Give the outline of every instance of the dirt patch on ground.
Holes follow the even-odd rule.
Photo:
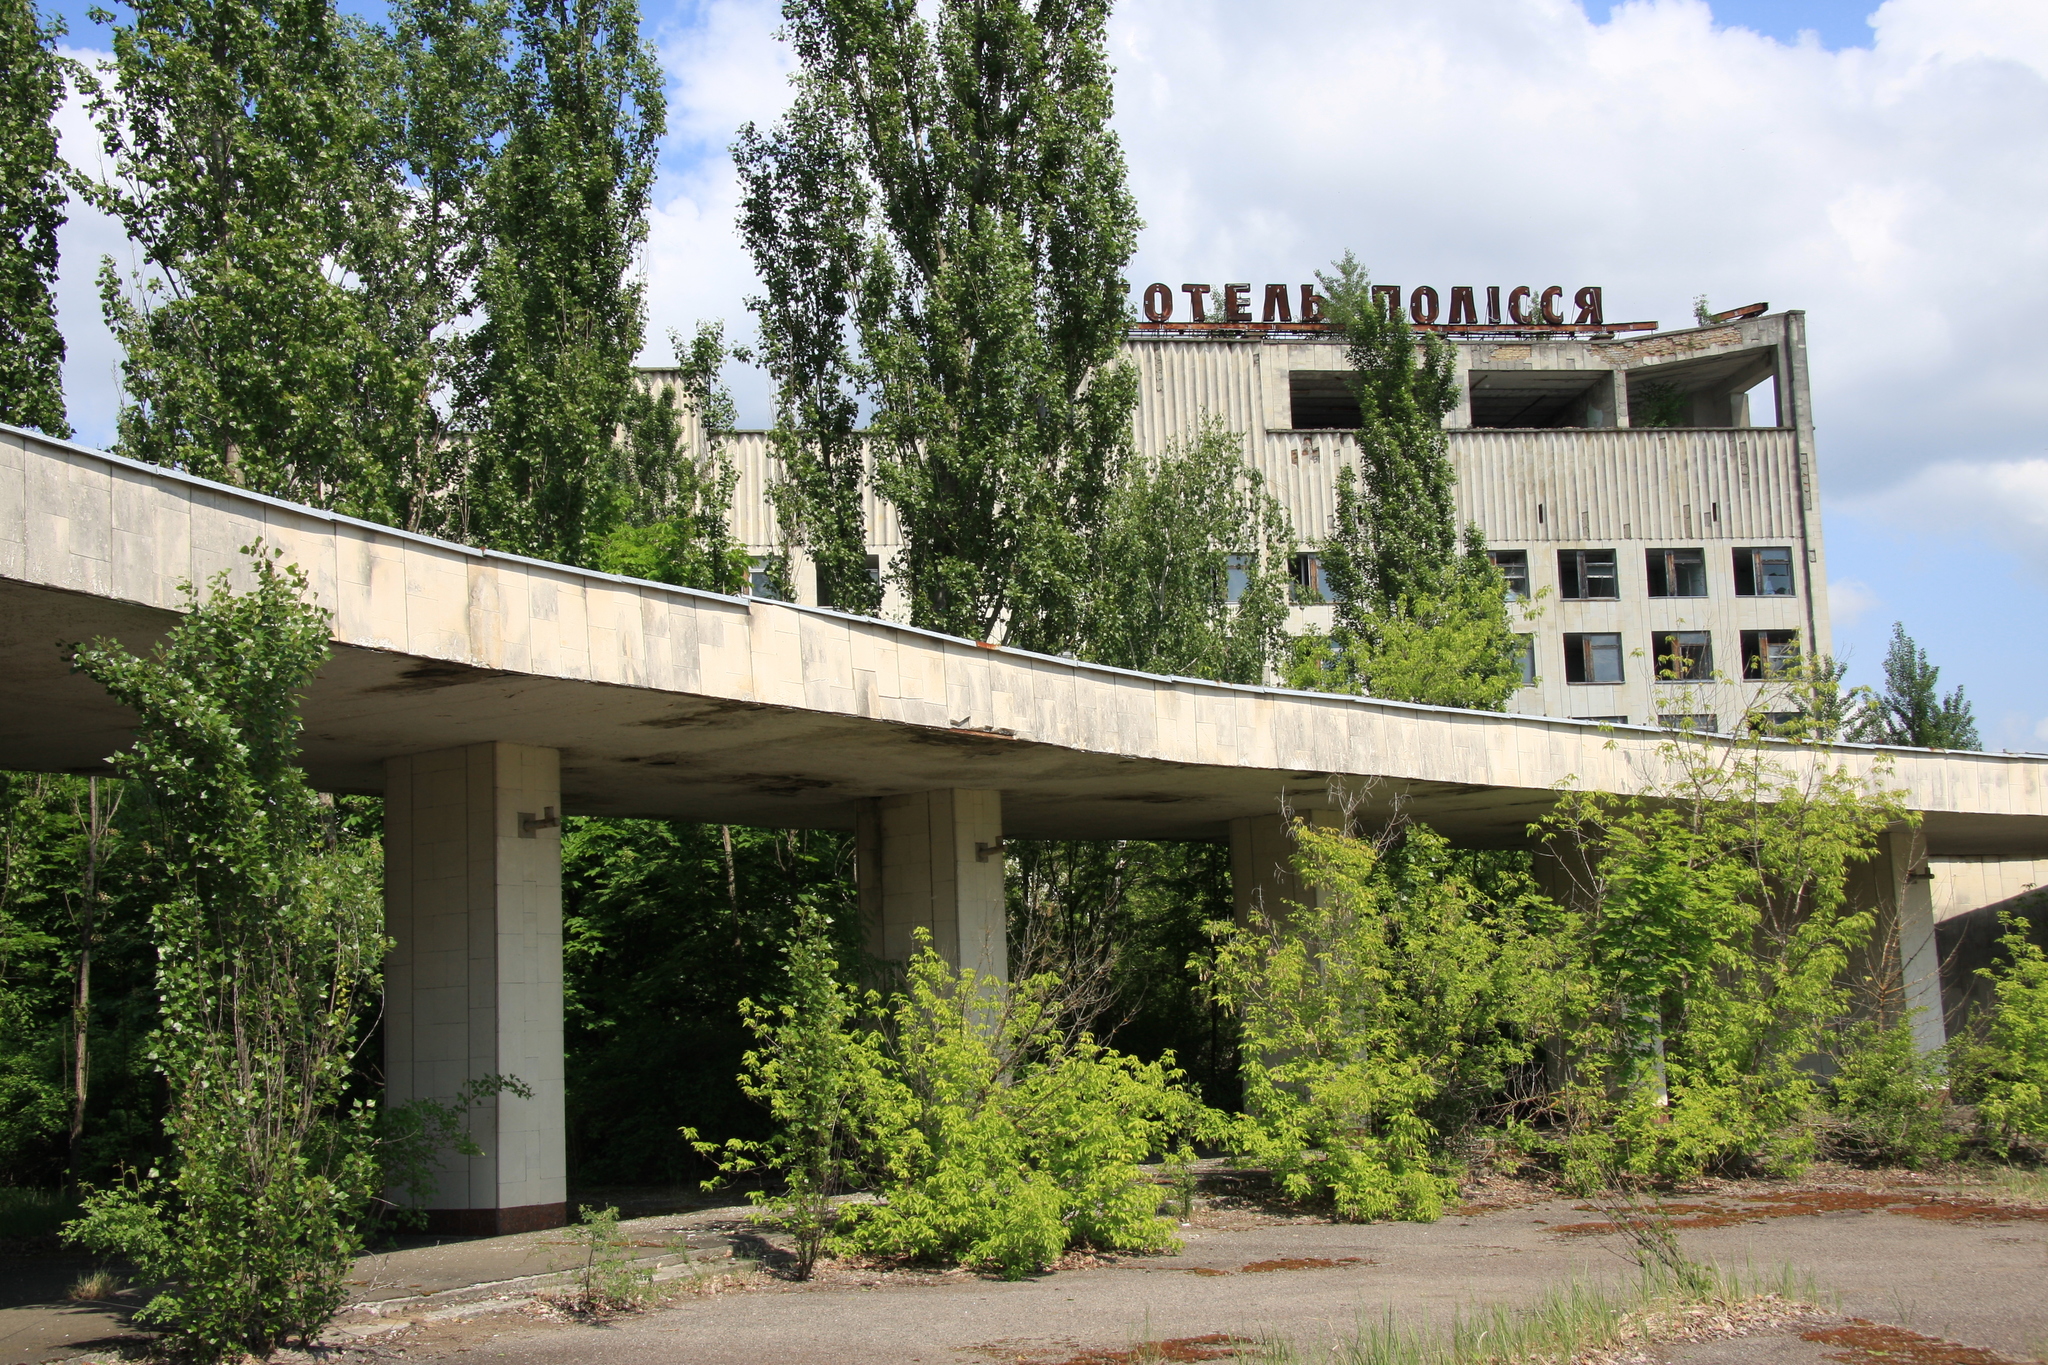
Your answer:
[[[1853,1189],[1803,1189],[1734,1195],[1724,1202],[1675,1202],[1650,1205],[1646,1211],[1663,1216],[1672,1229],[1724,1228],[1778,1218],[1849,1212],[1879,1211],[1941,1222],[1980,1224],[2006,1224],[2023,1221],[2048,1221],[2048,1208],[1971,1196],[1922,1193],[1907,1191],[1881,1192]],[[1602,1235],[1620,1230],[1616,1222],[1603,1220],[1555,1225],[1549,1231],[1563,1237]],[[1604,1212],[1598,1205],[1586,1204],[1574,1206],[1580,1212]]]
[[[998,1341],[970,1348],[979,1354],[1016,1365],[1180,1365],[1185,1362],[1206,1362],[1234,1359],[1257,1343],[1249,1339],[1220,1332],[1196,1336],[1141,1342],[1122,1348],[1080,1348],[1073,1344],[1049,1350],[1045,1345]]]
[[[1336,1268],[1344,1265],[1373,1264],[1361,1257],[1345,1257],[1334,1259],[1315,1257],[1293,1257],[1258,1261],[1246,1264],[1240,1268],[1240,1273],[1261,1273],[1281,1271]]]
[[[1929,1337],[1903,1328],[1852,1318],[1839,1324],[1807,1330],[1799,1335],[1807,1341],[1846,1349],[1828,1352],[1827,1359],[1847,1365],[2015,1365],[2011,1358],[1992,1351]]]

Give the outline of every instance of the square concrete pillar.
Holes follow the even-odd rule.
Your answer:
[[[567,1222],[562,994],[560,830],[559,768],[557,750],[502,743],[485,743],[386,760],[385,874],[387,930],[395,943],[385,971],[385,1063],[388,1103],[430,1098],[452,1103],[469,1081],[494,1074],[517,1079],[533,1090],[531,1100],[503,1092],[470,1110],[469,1131],[484,1154],[473,1159],[447,1154],[429,1210],[430,1226],[439,1231],[496,1234],[558,1226]]]
[[[948,789],[868,801],[857,818],[857,872],[861,906],[870,955],[899,969],[915,952],[914,930],[929,930],[935,951],[953,967],[971,967],[983,974],[1007,980],[1007,930],[1000,792]]]
[[[1286,815],[1278,814],[1233,819],[1230,823],[1230,838],[1234,920],[1240,926],[1251,923],[1261,913],[1277,920],[1286,918],[1289,906],[1316,906],[1316,889],[1304,883],[1293,866],[1297,848],[1290,827],[1299,822],[1318,829],[1341,830],[1345,822],[1340,812],[1327,810],[1298,810]]]
[[[1895,942],[1899,1004],[1910,1016],[1916,1042],[1922,1052],[1932,1052],[1945,1044],[1946,1032],[1931,875],[1916,831],[1895,828],[1880,836],[1875,858],[1851,867],[1847,889],[1851,910],[1875,910],[1877,925],[1863,970],[1889,974],[1882,954]]]

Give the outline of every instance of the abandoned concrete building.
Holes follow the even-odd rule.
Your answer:
[[[1803,653],[1831,652],[1803,313],[1744,308],[1683,331],[1599,321],[1599,290],[1579,290],[1581,323],[1516,290],[1508,305],[1517,321],[1435,326],[1453,344],[1459,400],[1446,419],[1461,519],[1478,524],[1517,597],[1526,684],[1509,705],[1514,712],[1632,724],[1729,730],[1754,709],[1771,709],[1764,679],[1774,666]],[[1355,457],[1356,402],[1347,385],[1343,345],[1318,323],[1248,321],[1144,322],[1131,331],[1126,350],[1142,381],[1134,445],[1154,456],[1213,416],[1244,435],[1245,455],[1286,508],[1304,552],[1294,557],[1298,626],[1330,622],[1314,546],[1328,533],[1339,472]],[[766,493],[776,473],[766,432],[739,432],[727,446],[739,470],[734,529],[761,565],[782,549]],[[869,552],[878,569],[901,547],[888,507],[870,499]],[[1419,288],[1402,303],[1416,320],[1436,316],[1436,290]],[[806,565],[792,565],[798,601],[815,602]]]

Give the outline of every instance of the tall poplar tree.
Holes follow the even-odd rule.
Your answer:
[[[339,19],[330,0],[130,0],[131,20],[114,28],[114,57],[92,102],[114,175],[94,191],[97,203],[120,218],[143,261],[135,279],[122,281],[110,258],[102,265],[101,286],[107,321],[124,351],[119,444],[124,453],[291,499],[379,515],[377,461],[364,429],[365,387],[390,383],[403,360],[369,322],[348,276],[353,215],[382,187],[381,142],[364,88],[375,41],[361,26]]]
[[[1885,686],[1882,692],[1868,699],[1852,729],[1852,736],[1861,741],[1919,747],[1974,750],[1982,747],[1972,707],[1960,685],[1944,696],[1938,691],[1939,668],[1930,662],[1927,653],[1904,630],[1903,623],[1895,622],[1884,663]]]
[[[645,326],[643,290],[631,273],[643,240],[659,138],[665,129],[665,101],[656,56],[641,36],[634,0],[514,0],[507,132],[484,184],[485,249],[476,284],[481,322],[470,337],[459,402],[476,447],[468,519],[470,536],[494,547],[559,561],[586,562],[607,526],[606,489],[619,483],[627,453],[618,433],[630,414],[637,382],[633,366]]]
[[[1139,227],[1118,140],[1109,128],[1113,91],[1103,43],[1108,0],[941,0],[926,17],[911,0],[787,0],[784,28],[798,61],[792,110],[771,134],[745,130],[736,149],[749,195],[745,231],[770,292],[759,304],[768,360],[781,387],[787,492],[779,499],[785,535],[831,569],[827,593],[849,595],[854,458],[842,435],[852,393],[873,403],[874,484],[897,512],[905,546],[892,572],[908,593],[913,624],[1055,652],[1078,648],[1098,526],[1128,451],[1136,376],[1118,353],[1127,318],[1125,270]]]
[[[1475,524],[1458,531],[1454,496],[1456,478],[1442,421],[1458,400],[1451,347],[1433,333],[1417,338],[1398,309],[1375,301],[1366,269],[1348,251],[1331,274],[1317,275],[1325,296],[1324,312],[1346,341],[1351,386],[1359,402],[1358,459],[1338,480],[1336,508],[1322,554],[1323,573],[1336,602],[1337,629],[1327,638],[1313,632],[1298,643],[1287,676],[1295,686],[1358,692],[1393,699],[1498,710],[1521,682],[1520,645],[1509,623],[1505,582],[1487,558],[1483,538]]]
[[[53,293],[58,261],[57,230],[66,219],[65,172],[51,120],[63,97],[67,63],[54,52],[54,43],[63,31],[61,22],[41,23],[31,0],[0,0],[0,421],[31,427],[60,438],[70,436],[60,380],[65,344],[57,325]]]

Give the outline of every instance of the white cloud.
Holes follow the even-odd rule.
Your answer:
[[[1830,579],[1827,585],[1827,601],[1829,613],[1835,626],[1840,629],[1854,626],[1871,611],[1883,605],[1883,599],[1877,591],[1864,582],[1854,579]]]
[[[2048,457],[2015,460],[1943,461],[1920,469],[1890,488],[1841,503],[1847,510],[1879,518],[1901,529],[1964,541],[1992,540],[2041,570],[2048,571]]]

